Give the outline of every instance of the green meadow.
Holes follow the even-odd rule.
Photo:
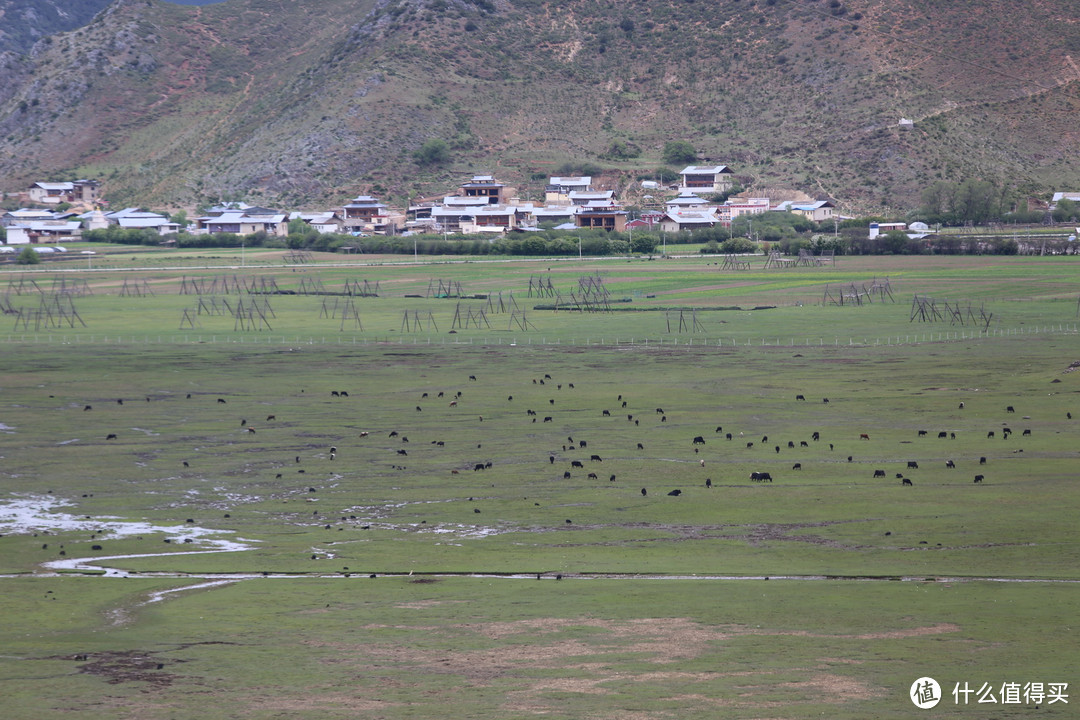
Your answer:
[[[916,678],[934,676],[943,689],[934,717],[1072,716],[1073,699],[1030,696],[1003,702],[1004,683],[1076,683],[1080,665],[1074,638],[1080,559],[1076,535],[1079,402],[1076,269],[1071,258],[840,258],[829,267],[722,271],[719,258],[452,261],[322,257],[297,268],[266,252],[235,266],[209,267],[201,257],[157,251],[135,261],[122,252],[3,274],[0,393],[0,678],[7,717],[170,718],[685,718],[906,718],[921,712],[907,696]],[[993,684],[997,704],[983,703],[952,690]],[[911,318],[914,296],[934,299],[937,319]],[[377,297],[348,292],[365,282]]]

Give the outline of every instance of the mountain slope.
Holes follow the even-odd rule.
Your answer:
[[[921,185],[936,179],[990,178],[1035,191],[1080,184],[1072,162],[1080,137],[1073,129],[1080,73],[1068,53],[1080,51],[1073,3],[1029,2],[1022,13],[1001,0],[943,4],[927,0],[658,0],[545,2],[536,0],[324,0],[299,4],[282,0],[230,0],[225,4],[189,7],[148,0],[119,0],[84,28],[59,36],[24,60],[0,59],[0,71],[15,81],[0,89],[0,174],[17,183],[72,174],[102,178],[110,196],[125,202],[188,205],[232,197],[297,204],[332,203],[363,189],[394,199],[448,189],[467,171],[491,171],[533,195],[561,163],[590,161],[625,173],[657,168],[665,141],[686,139],[708,159],[729,164],[752,187],[785,186],[835,198],[848,212],[914,205]],[[445,168],[418,167],[411,154],[432,137],[449,142],[452,160]],[[909,132],[898,129],[900,116],[917,120]]]
[[[108,5],[109,0],[0,0],[0,52],[27,53],[37,41],[57,33],[73,30],[86,24],[99,12]]]

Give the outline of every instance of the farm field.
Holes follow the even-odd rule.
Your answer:
[[[915,679],[931,675],[942,685],[938,717],[987,717],[975,696],[952,695],[955,686],[994,684],[993,717],[1072,716],[1073,698],[1003,702],[1002,683],[1075,683],[1080,663],[1071,628],[1078,609],[1080,550],[1076,537],[1079,402],[1076,267],[1061,258],[840,258],[836,267],[736,273],[697,259],[551,262],[551,279],[564,298],[592,277],[636,311],[536,310],[549,299],[527,297],[536,262],[221,270],[218,287],[273,275],[279,290],[322,287],[306,294],[181,293],[183,283],[213,284],[214,273],[189,269],[16,273],[0,277],[8,305],[31,309],[60,282],[84,323],[0,331],[0,618],[0,683],[10,717],[167,718],[453,718],[910,717],[919,712],[907,695]],[[236,315],[196,314],[203,327],[178,328],[181,313],[209,300],[271,303],[270,327],[237,327]],[[888,276],[894,300],[822,305],[825,286],[860,286]],[[950,299],[965,321],[911,322],[913,294]],[[467,304],[501,326],[450,328],[449,315]],[[364,328],[321,316],[322,302],[353,302]],[[424,298],[432,280],[460,282],[469,298]],[[358,278],[380,286],[377,298],[328,293]],[[508,326],[510,291],[536,329]],[[402,328],[406,312],[420,317],[422,328]],[[486,306],[502,291],[504,309]]]

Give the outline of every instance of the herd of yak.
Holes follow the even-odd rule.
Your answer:
[[[630,406],[630,400],[619,394],[611,400],[620,409],[614,413],[611,409],[599,410],[599,416],[580,431],[553,442],[551,435],[535,442],[534,447],[545,455],[549,466],[562,466],[562,479],[570,480],[576,471],[581,471],[587,479],[599,481],[602,476],[597,470],[603,463],[603,456],[579,436],[596,428],[596,421],[605,422],[607,418],[615,419],[617,415],[625,415],[627,427],[619,436],[638,435],[626,448],[634,447],[640,453],[657,429],[656,423],[667,423],[668,415],[662,407],[649,407],[646,413],[652,419],[643,427],[641,423],[644,418],[636,408]],[[576,386],[572,383],[555,383],[549,374],[531,379],[534,386],[549,385],[547,389],[533,388],[540,392],[524,393],[535,402],[544,402],[550,415],[540,415],[536,410],[515,404],[513,395],[509,395],[506,400],[508,410],[498,418],[496,422],[507,423],[509,418],[522,412],[525,422],[536,424],[539,419],[541,424],[553,423],[563,430],[571,428],[564,415],[561,423],[555,423],[556,411],[562,409],[563,400],[559,401],[560,407],[556,409],[556,397],[546,397],[542,400],[536,400],[542,395],[557,395],[565,388],[572,392]],[[709,434],[709,443],[732,443],[722,451],[729,458],[733,452],[728,448],[742,448],[747,452],[759,453],[763,450],[773,457],[782,453],[785,447],[789,450],[808,447],[823,440],[820,430],[810,433],[807,440],[787,440],[779,444],[771,444],[768,435],[764,435],[758,440],[747,440],[742,433],[725,432],[723,426],[718,425]],[[479,432],[485,418],[481,415],[471,415],[467,409],[463,390],[451,391],[417,391],[420,404],[414,406],[415,413],[423,413],[426,406],[431,409],[433,403],[455,413],[459,418],[474,417],[478,431],[470,435],[481,442],[474,443],[477,450],[483,447],[483,434]],[[396,460],[388,466],[397,471],[407,471],[405,463],[409,455],[407,427],[383,429],[384,437],[395,442],[391,449]],[[494,462],[491,458],[465,459],[460,456],[456,461],[450,460],[451,473],[458,474],[460,470],[471,468],[474,473],[492,468]],[[707,442],[705,434],[686,438],[686,453],[692,451],[695,457]],[[773,470],[755,470],[749,473],[748,479],[753,482],[773,483]],[[354,441],[372,443],[364,438],[379,438],[380,431],[375,429],[357,431]],[[668,458],[675,461],[695,464],[705,469],[706,459],[684,456]],[[1006,441],[1014,431],[1006,426],[989,431],[986,438],[995,438],[998,432]],[[907,472],[895,472],[895,478],[903,485],[910,486],[914,483]],[[635,458],[617,448],[601,448],[613,452],[625,466],[626,460]],[[244,418],[237,418],[242,431],[254,434],[258,430]],[[334,460],[338,454],[338,448],[334,445],[322,449],[322,456]],[[712,478],[703,473],[694,481],[709,489],[713,486]],[[333,390],[328,393],[332,398],[350,398],[349,391]],[[272,427],[277,420],[277,414],[271,413],[266,416],[263,427]],[[937,439],[956,439],[956,432],[937,431]],[[885,478],[889,475],[884,468],[873,468],[872,478]],[[905,471],[919,470],[918,461],[906,461]],[[434,439],[429,444],[441,449],[448,444],[442,439]],[[429,426],[418,423],[412,433],[431,431]],[[944,461],[944,468],[951,470],[956,469],[956,461],[949,459]],[[682,495],[682,488],[668,489],[666,494],[675,497]],[[579,419],[585,409],[576,406],[570,414]],[[364,462],[379,464],[370,453],[364,452]],[[112,432],[106,435],[106,441],[118,440],[118,433]],[[793,462],[791,471],[801,471],[803,462]],[[858,433],[859,441],[870,441],[869,433]],[[980,484],[984,479],[984,474],[976,474],[972,481]],[[215,400],[219,405],[228,406],[227,398],[219,397]],[[919,430],[916,435],[921,438],[931,434],[926,430]],[[617,482],[617,475],[612,473],[607,476],[608,482]],[[979,465],[985,465],[987,460],[984,455],[978,458]],[[805,402],[805,395],[796,395],[796,402]],[[476,383],[476,375],[468,375],[469,383]],[[836,448],[833,442],[826,442],[830,452]],[[648,495],[648,488],[642,487],[639,492],[644,496]],[[855,462],[853,455],[846,455],[846,462]],[[301,464],[301,455],[295,455],[295,464]],[[1004,412],[1011,414],[1015,409],[1009,405]],[[1021,434],[1028,437],[1032,430],[1024,429]],[[191,467],[187,459],[182,462],[185,468]],[[92,405],[85,405],[84,411],[92,411]],[[350,438],[344,437],[338,443],[350,442]],[[739,459],[744,462],[748,457],[744,452]],[[117,405],[123,405],[123,399],[116,399]],[[534,432],[533,437],[539,438],[542,434]],[[528,458],[511,458],[517,462]],[[574,420],[580,427],[587,424]],[[828,398],[822,398],[822,403],[829,403]],[[589,448],[587,453],[575,454]],[[283,474],[279,472],[276,476],[280,480]],[[838,444],[842,438],[833,438]],[[960,403],[960,409],[964,409],[964,403]],[[863,458],[863,462],[874,462]],[[564,393],[563,399],[570,400]],[[670,436],[665,434],[665,442]],[[550,392],[552,386],[556,392]]]

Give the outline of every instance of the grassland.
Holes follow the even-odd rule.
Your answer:
[[[595,271],[629,309],[602,314],[535,310],[527,282],[550,266],[533,262],[197,269],[183,256],[161,257],[161,268],[70,272],[64,283],[93,290],[72,300],[88,325],[0,335],[6,368],[0,380],[0,568],[1,684],[9,717],[168,718],[456,718],[909,717],[918,711],[905,696],[916,677],[934,676],[946,692],[936,717],[981,717],[982,706],[955,704],[955,683],[1074,682],[1079,664],[1071,629],[1078,607],[1076,392],[1075,267],[1059,259],[839,259],[837,267],[723,274],[711,259],[551,262],[550,277],[564,293]],[[174,327],[198,296],[180,294],[181,277],[273,277],[283,290],[318,279],[328,289],[358,278],[380,283],[379,298],[355,298],[365,328],[344,331],[318,310],[335,295],[271,295],[273,330],[236,330],[229,316],[202,316],[202,331]],[[465,327],[452,335],[446,317],[459,300],[420,298],[433,278],[458,281],[469,294],[515,296],[536,330]],[[993,316],[988,329],[908,321],[912,293],[966,301]],[[866,282],[888,275],[896,301],[841,307],[820,304],[823,286]],[[699,308],[706,332],[666,332],[664,308]],[[440,330],[401,331],[404,310],[436,315]],[[58,270],[6,276],[9,288],[53,284]],[[1030,716],[1033,703],[995,704],[994,717]],[[1038,712],[1068,718],[1071,704],[1043,702]],[[19,526],[6,514],[17,500],[32,507]],[[25,307],[40,300],[30,290],[6,300]],[[155,294],[120,296],[136,280]],[[750,472],[770,472],[774,482],[751,482]]]

